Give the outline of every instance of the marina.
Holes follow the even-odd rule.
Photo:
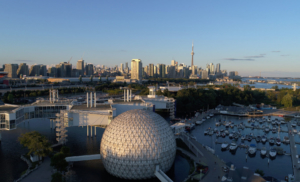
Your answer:
[[[266,176],[271,176],[280,180],[285,178],[289,174],[296,174],[294,179],[297,179],[299,174],[298,165],[298,159],[296,155],[300,152],[298,148],[300,148],[300,137],[298,133],[299,129],[297,118],[292,118],[273,116],[268,117],[264,116],[267,119],[262,120],[262,117],[258,118],[241,117],[218,115],[215,112],[213,117],[207,119],[190,131],[190,134],[194,136],[198,142],[213,149],[216,155],[226,162],[231,162],[237,167],[241,168],[246,166],[253,170],[259,169],[264,171]],[[193,122],[201,119],[201,115],[198,116],[187,121],[189,122]],[[250,145],[255,149],[249,151]],[[268,132],[263,128],[269,128]],[[292,132],[297,129],[297,133]],[[272,132],[274,127],[275,132]],[[253,123],[255,127],[251,125]],[[292,126],[292,124],[297,124]]]

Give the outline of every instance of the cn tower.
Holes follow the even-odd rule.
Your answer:
[[[191,66],[193,66],[193,59],[194,53],[193,49],[194,47],[192,42],[192,49],[191,56],[192,54]]]

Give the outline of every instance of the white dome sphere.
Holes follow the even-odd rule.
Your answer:
[[[135,109],[123,113],[116,117],[107,127],[102,137],[100,151],[101,156],[105,169],[111,174],[118,177],[128,179],[144,179],[154,177],[156,165],[159,165],[160,169],[165,172],[169,170],[174,162],[176,151],[176,144],[173,132],[167,122],[159,115],[153,112],[145,110]]]

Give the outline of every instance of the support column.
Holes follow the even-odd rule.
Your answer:
[[[126,90],[124,88],[124,103],[126,99]]]
[[[96,109],[96,92],[94,92],[94,106]]]
[[[96,126],[94,127],[95,131],[94,134],[95,132],[95,137],[96,135]]]
[[[0,133],[0,144],[2,140],[1,130]]]
[[[51,89],[49,89],[49,99],[50,103],[52,103],[51,98]]]
[[[132,90],[130,88],[130,101],[131,103],[132,95]]]
[[[93,136],[93,130],[92,126],[90,126],[91,134],[91,139]]]
[[[90,106],[92,109],[93,105],[93,94],[94,93],[90,92]]]
[[[56,90],[57,98],[57,102],[59,99],[59,95],[58,90]]]
[[[127,102],[129,102],[129,89],[127,89]]]
[[[89,107],[89,93],[87,92],[86,100],[87,104],[87,107]]]
[[[87,124],[87,138],[89,135],[89,126]]]
[[[55,94],[55,90],[52,91],[53,97],[53,103],[55,103],[56,99]]]

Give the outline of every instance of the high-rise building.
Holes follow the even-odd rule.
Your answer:
[[[175,78],[176,77],[175,66],[171,66],[169,67],[168,76],[170,78]]]
[[[148,71],[149,73],[149,66],[146,66],[144,67],[145,77],[149,76]]]
[[[193,59],[194,53],[193,49],[194,47],[192,42],[192,49],[191,56],[192,54],[191,66],[195,65],[194,64]]]
[[[52,67],[48,69],[48,76],[51,77],[57,77],[57,68],[56,67]]]
[[[45,65],[40,65],[40,68],[39,75],[46,76],[47,76],[47,66]]]
[[[175,60],[172,60],[171,62],[171,66],[175,66]]]
[[[12,78],[17,78],[17,76],[18,64],[5,64],[5,68],[4,71],[8,73],[7,77]]]
[[[80,75],[84,75],[85,70],[84,69],[84,60],[78,60],[77,63],[76,69],[77,67],[77,69],[80,73]]]
[[[159,77],[161,78],[165,78],[166,72],[165,71],[166,69],[165,64],[160,64],[158,65],[159,73]]]
[[[39,65],[32,65],[29,71],[29,76],[39,76],[40,74],[40,70],[41,66]]]
[[[22,78],[24,76],[28,76],[29,75],[29,71],[28,66],[26,63],[21,63],[17,71],[17,77],[20,78],[22,74]]]
[[[124,64],[122,62],[120,65],[120,72],[123,72],[124,68]]]
[[[140,59],[132,59],[131,64],[131,79],[138,80],[136,81],[141,81],[142,79],[142,63]]]
[[[207,70],[202,70],[201,73],[201,79],[208,79],[208,74]]]
[[[220,63],[219,63],[217,64],[216,65],[216,73],[220,73],[221,71],[220,67]]]
[[[157,76],[157,66],[154,66],[154,72],[153,77],[156,78]]]
[[[154,77],[154,65],[153,64],[149,64],[149,77]]]
[[[86,75],[89,76],[93,75],[94,73],[93,64],[87,64],[86,69]]]
[[[128,62],[126,62],[125,65],[125,69],[129,68],[128,67]]]

